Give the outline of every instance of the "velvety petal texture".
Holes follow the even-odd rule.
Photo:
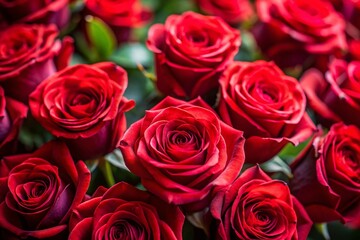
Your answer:
[[[128,79],[126,71],[113,63],[107,62],[91,65],[77,65],[66,68],[43,81],[30,96],[29,101],[32,114],[37,121],[53,135],[62,139],[66,142],[74,158],[85,160],[103,155],[113,151],[126,128],[126,121],[124,113],[134,107],[134,102],[126,99],[123,94],[127,86]]]
[[[60,29],[68,23],[70,15],[70,11],[68,5],[69,0],[15,0],[11,1],[5,0],[0,0],[0,14],[3,14],[4,18],[9,24],[20,23],[28,23],[51,24],[55,24]]]
[[[254,11],[251,4],[249,0],[197,0],[198,6],[199,4],[200,9],[209,14],[221,17],[223,19],[230,25],[235,26],[244,21],[248,20],[254,16]]]
[[[219,120],[217,116],[207,104],[199,98],[190,102],[186,102],[167,97],[152,109],[147,111],[144,118],[133,124],[126,132],[119,145],[124,157],[125,163],[132,172],[140,177],[144,187],[167,202],[183,206],[190,211],[200,210],[207,206],[210,200],[210,194],[214,189],[228,185],[237,177],[244,162],[244,139],[241,132],[234,129]]]
[[[208,94],[219,86],[218,79],[228,64],[232,62],[235,55],[238,51],[241,42],[240,33],[228,25],[219,17],[205,16],[192,12],[186,12],[181,15],[170,15],[166,20],[165,24],[154,24],[149,30],[148,35],[147,46],[155,55],[157,81],[156,83],[158,88],[163,94],[183,98],[194,98]]]
[[[304,93],[296,79],[286,75],[272,62],[267,62],[261,60],[250,63],[248,62],[235,62],[229,66],[220,79],[220,83],[221,93],[218,108],[219,115],[224,122],[237,129],[243,131],[246,139],[245,148],[246,162],[253,163],[258,163],[266,161],[275,155],[288,143],[296,145],[310,137],[315,129],[314,125],[305,111],[306,103],[306,99]]]
[[[29,94],[35,89],[38,84],[48,77],[56,72],[56,66],[54,60],[60,53],[63,47],[60,40],[56,39],[58,35],[58,31],[55,25],[28,25],[16,24],[0,30],[0,85],[4,88],[6,95],[27,104]],[[61,62],[64,65],[68,63],[70,55],[66,58],[62,58]]]
[[[301,84],[308,98],[310,107],[313,109],[318,116],[320,122],[327,126],[331,126],[331,123],[342,121],[348,124],[354,124],[360,127],[360,61],[352,61],[348,63],[345,60],[335,59],[328,65],[328,71],[324,74],[315,69],[311,69],[304,73],[301,79]]]
[[[83,161],[79,161],[75,164],[65,144],[57,141],[53,141],[44,145],[34,153],[4,157],[0,162],[0,188],[1,192],[0,201],[0,229],[4,230],[5,239],[21,238],[52,239],[58,239],[58,237],[66,235],[70,214],[75,207],[82,202],[90,183],[90,173]]]
[[[312,61],[313,64],[322,66],[321,60],[324,56],[327,63],[327,57],[333,55],[341,55],[341,51],[347,49],[347,45],[345,37],[345,22],[341,14],[337,13],[329,1],[319,0],[310,1],[306,0],[275,0],[271,1],[265,0],[256,0],[256,8],[260,21],[258,25],[253,29],[255,37],[261,49],[270,59],[275,61],[280,67],[292,67],[290,66],[309,64],[308,61]],[[314,59],[309,59],[310,55]]]
[[[79,205],[75,210],[71,216],[69,227],[70,231],[69,240],[107,239],[109,240],[116,239],[132,239],[145,240],[149,239],[158,240],[182,240],[182,228],[185,218],[179,208],[173,205],[168,204],[147,192],[142,191],[126,183],[122,182],[113,186],[108,190],[100,188],[96,191],[91,199]]]
[[[306,149],[298,157],[292,166],[294,177],[291,182],[291,189],[293,193],[305,207],[310,217],[316,222],[326,222],[339,220],[359,229],[360,207],[360,129],[353,125],[346,126],[342,123],[338,123],[333,125],[328,133],[324,136],[317,136],[311,141]]]
[[[210,213],[213,218],[210,231],[210,239],[233,240],[263,239],[290,240],[305,240],[311,228],[312,223],[301,204],[292,196],[286,183],[278,180],[273,180],[262,171],[258,165],[247,170],[231,185],[217,193],[213,199],[210,208]]]
[[[0,86],[0,156],[7,155],[15,153],[17,145],[17,140],[20,129],[22,125],[23,120],[25,119],[27,115],[28,109],[25,105],[4,95],[4,91]]]

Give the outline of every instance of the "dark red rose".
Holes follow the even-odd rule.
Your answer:
[[[103,20],[113,31],[119,43],[124,42],[129,40],[130,36],[130,30],[135,27],[138,27],[146,23],[151,17],[151,12],[147,9],[142,6],[140,0],[124,0],[120,1],[108,0],[85,0],[85,10],[86,14],[89,14],[97,17]]]
[[[83,161],[79,161],[75,164],[65,144],[53,141],[44,145],[38,150],[32,154],[27,154],[4,157],[0,162],[0,229],[3,229],[5,233],[4,239],[25,239],[29,238],[44,239],[56,239],[67,234],[67,230],[69,218],[72,211],[84,198],[90,182],[90,173]]]
[[[55,40],[59,33],[54,25],[47,26],[39,25],[14,25],[1,31],[0,32],[0,85],[3,86],[7,96],[10,96],[24,103],[27,103],[29,94],[34,90],[39,83],[49,76],[56,72],[56,67],[54,58],[59,56],[63,46],[59,40]],[[62,65],[66,65],[68,60],[60,56]],[[63,44],[68,48],[69,44]],[[67,53],[67,57],[71,56]],[[67,50],[62,49],[66,52]]]
[[[307,96],[310,107],[317,113],[321,122],[328,126],[330,123],[342,121],[348,124],[354,124],[360,127],[360,61],[354,61],[347,63],[342,60],[336,59],[329,65],[329,69],[325,76],[320,72],[315,69],[311,69],[306,72],[301,79],[301,84]]]
[[[228,64],[232,62],[235,55],[238,51],[241,42],[240,33],[226,24],[223,20],[217,17],[204,16],[193,12],[187,12],[180,15],[172,15],[167,18],[165,25],[161,24],[156,24],[151,27],[148,34],[147,46],[155,55],[157,81],[156,83],[158,88],[163,94],[183,98],[193,98],[207,94],[218,87],[218,78],[225,69]]]
[[[244,21],[248,20],[253,17],[254,13],[252,6],[248,0],[197,0],[200,9],[212,15],[218,16],[225,20],[228,24],[235,26]]]
[[[319,136],[315,137],[298,157],[295,161],[292,166],[294,177],[291,182],[291,189],[293,193],[305,207],[309,215],[314,222],[327,222],[337,220],[348,223],[353,226],[360,228],[359,220],[360,216],[360,129],[353,125],[347,126],[342,123],[338,123],[333,125],[327,135],[323,137]]]
[[[301,240],[305,240],[311,228],[312,223],[302,205],[292,196],[286,183],[279,180],[273,180],[263,172],[260,168],[255,166],[247,170],[230,186],[217,193],[211,203],[210,210],[213,220],[210,231],[211,239],[232,240],[254,239]]]
[[[74,159],[81,159],[85,160],[103,155],[113,151],[126,128],[126,121],[124,113],[129,110],[134,106],[134,102],[126,99],[123,94],[127,86],[128,79],[126,71],[112,63],[105,62],[92,65],[77,65],[66,68],[43,81],[30,96],[29,101],[32,114],[39,123],[53,135],[62,139],[66,142]]]
[[[354,60],[360,61],[360,40],[352,40],[350,41],[349,42],[349,54],[351,59]]]
[[[21,126],[23,121],[27,115],[28,108],[23,104],[17,101],[7,97],[6,98],[4,94],[4,90],[0,86],[0,156],[2,156],[15,153],[16,149],[16,145],[19,132]]]
[[[0,14],[3,14],[8,23],[30,23],[51,24],[51,23],[55,24],[60,28],[66,25],[69,19],[70,13],[68,6],[68,0],[11,0],[13,1],[5,0],[0,0]]]
[[[341,55],[341,51],[347,48],[345,36],[345,23],[343,17],[338,13],[334,9],[330,2],[321,0],[307,1],[309,0],[276,0],[272,1],[264,0],[256,0],[256,7],[260,21],[254,32],[258,44],[267,57],[273,60],[281,67],[291,67],[297,65],[303,65],[307,62],[311,61],[319,67],[323,68],[327,61],[328,56],[334,55]],[[309,59],[310,55],[313,59]]]
[[[357,30],[357,34],[359,34],[360,28],[360,15],[359,17],[360,11],[360,2],[357,0],[343,0],[343,7],[342,12],[345,17],[345,18],[352,26],[350,27],[355,27],[356,29],[352,30],[351,28],[347,30],[351,32]]]
[[[140,177],[145,188],[169,203],[180,205],[186,205],[187,210],[192,211],[200,210],[208,205],[211,192],[218,187],[226,186],[237,177],[244,162],[244,155],[243,148],[244,140],[241,132],[234,129],[219,120],[217,116],[205,102],[199,98],[188,103],[168,97],[151,109],[146,112],[144,118],[131,125],[120,142],[120,147],[126,164],[133,173]]]
[[[302,89],[296,79],[286,75],[272,62],[256,61],[251,63],[247,62],[233,62],[224,73],[220,80],[221,94],[218,109],[219,114],[223,121],[237,129],[244,131],[244,135],[246,139],[245,148],[246,162],[253,163],[265,162],[275,155],[288,143],[296,145],[310,137],[315,128],[311,120],[305,111],[306,103],[306,99]]]
[[[148,239],[159,240],[182,240],[182,228],[184,221],[184,216],[178,207],[166,203],[154,196],[125,183],[121,182],[113,186],[109,189],[99,188],[91,199],[79,205],[75,210],[71,216],[69,227],[70,227],[70,233],[69,240],[107,239],[133,239],[144,240]]]

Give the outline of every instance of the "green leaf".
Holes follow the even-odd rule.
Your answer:
[[[128,171],[130,170],[126,167],[121,151],[117,149],[114,150],[114,151],[106,155],[104,158],[114,166],[124,170]]]
[[[126,68],[136,68],[139,64],[143,66],[148,66],[152,65],[153,61],[153,57],[152,53],[148,50],[144,44],[138,43],[126,43],[128,44],[124,44],[114,52],[110,58],[113,61],[119,65]]]
[[[275,156],[274,158],[260,165],[260,166],[263,170],[267,172],[274,173],[280,172],[284,174],[289,178],[292,178],[293,176],[290,168],[289,165],[278,156]]]
[[[100,19],[99,18],[89,15],[85,17],[86,23],[86,31],[89,37],[90,41],[94,48],[97,54],[98,58],[97,60],[99,61],[103,60],[107,60],[116,48],[116,39],[114,34],[110,27],[104,22]]]
[[[321,232],[321,234],[324,238],[325,240],[329,240],[331,239],[330,236],[327,225],[326,223],[322,223],[320,224],[315,224],[315,227],[320,234]]]

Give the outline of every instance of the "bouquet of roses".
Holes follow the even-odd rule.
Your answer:
[[[0,240],[30,239],[83,240],[87,239],[220,240],[244,240],[261,239],[283,240],[360,239],[360,2],[356,0],[143,0],[0,0]]]

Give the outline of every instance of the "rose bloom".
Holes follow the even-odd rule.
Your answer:
[[[354,60],[360,61],[360,40],[350,40],[349,43],[349,54],[351,59]]]
[[[0,162],[0,187],[1,191],[0,202],[0,229],[3,229],[3,235],[0,235],[1,239],[25,239],[29,238],[44,239],[63,239],[66,237],[69,218],[72,211],[84,198],[90,182],[90,173],[83,161],[79,161],[75,164],[65,144],[63,143],[54,141],[46,144],[32,154],[26,154],[4,157]]]
[[[235,26],[242,22],[250,19],[254,14],[251,3],[247,0],[196,0],[201,10],[205,11],[205,12],[213,15],[218,16],[225,20],[229,25]]]
[[[157,79],[156,83],[158,88],[163,94],[183,98],[194,98],[198,96],[208,95],[218,87],[218,78],[225,69],[228,64],[232,62],[234,57],[238,51],[241,40],[239,31],[233,29],[229,26],[221,19],[217,17],[204,16],[193,12],[186,12],[181,15],[172,15],[167,18],[165,25],[161,24],[154,24],[149,30],[148,35],[147,46],[155,55],[156,69]]]
[[[319,136],[315,137],[294,162],[292,166],[294,177],[291,182],[291,189],[293,193],[305,207],[309,215],[314,222],[327,222],[337,220],[347,223],[355,227],[360,228],[359,217],[360,219],[360,129],[353,125],[346,126],[342,123],[338,123],[333,125],[327,135],[323,137]]]
[[[145,24],[151,17],[151,12],[143,7],[140,0],[124,0],[120,1],[108,0],[85,0],[85,14],[93,15],[103,20],[113,31],[119,43],[121,43],[129,40],[130,36],[130,30],[135,27],[138,27]]]
[[[169,203],[183,206],[189,211],[200,210],[208,205],[211,193],[214,189],[228,185],[237,177],[244,162],[244,155],[243,148],[244,140],[241,132],[236,130],[221,122],[209,106],[202,100],[198,98],[188,103],[168,97],[151,109],[146,112],[144,118],[131,125],[124,135],[119,146],[123,154],[126,165],[133,173],[140,177],[145,188]]]
[[[58,32],[54,25],[45,26],[41,25],[14,25],[10,27],[0,30],[0,84],[4,89],[7,95],[12,97],[24,103],[27,103],[29,94],[34,90],[39,83],[49,76],[56,72],[56,66],[63,66],[67,65],[70,56],[69,51],[71,47],[68,42],[62,44],[60,40],[56,40]]]
[[[166,203],[154,196],[125,183],[121,182],[113,186],[107,190],[101,187],[96,191],[91,199],[81,204],[76,208],[71,216],[69,227],[70,231],[69,240],[107,239],[134,239],[143,240],[147,239],[160,240],[182,240],[182,228],[184,221],[184,216],[178,207]]]
[[[260,60],[251,63],[247,62],[235,62],[229,66],[220,79],[221,93],[218,108],[219,115],[224,122],[237,129],[244,131],[244,135],[246,139],[245,148],[246,162],[253,163],[265,162],[275,155],[288,143],[296,145],[310,137],[315,128],[311,120],[305,111],[306,105],[306,99],[302,89],[296,79],[286,75],[273,63]]]
[[[134,102],[126,99],[123,94],[127,86],[128,81],[126,71],[112,63],[107,62],[90,65],[77,65],[66,68],[43,81],[30,96],[29,101],[30,106],[33,117],[47,130],[53,135],[62,139],[66,142],[74,159],[80,159],[85,160],[98,157],[113,151],[126,128],[126,121],[124,113],[134,107]]]
[[[304,65],[306,68],[310,60],[309,55],[313,58],[311,62],[317,65],[317,67],[324,68],[328,61],[328,57],[332,55],[341,55],[341,50],[346,50],[347,46],[345,36],[345,23],[343,17],[338,13],[334,9],[330,2],[321,0],[307,1],[309,0],[275,0],[271,1],[265,0],[256,0],[256,7],[260,21],[259,25],[254,29],[254,34],[259,46],[265,54],[268,57],[282,67],[291,67],[297,65]]]
[[[16,145],[19,132],[22,125],[23,120],[26,118],[28,109],[25,105],[4,95],[4,91],[0,86],[0,156],[11,154],[16,152]]]
[[[273,180],[262,171],[257,165],[245,171],[245,172],[231,185],[216,194],[210,206],[210,213],[213,218],[210,231],[211,239],[231,240],[260,239],[293,240],[297,239],[301,240],[305,240],[311,228],[312,223],[302,205],[292,196],[286,183],[279,180]]]
[[[354,61],[347,63],[342,60],[336,59],[329,64],[329,68],[325,75],[315,69],[311,69],[304,73],[301,79],[301,84],[308,98],[309,105],[315,112],[321,122],[328,126],[335,122],[343,121],[348,124],[354,124],[360,127],[360,61]]]
[[[11,0],[13,1],[5,0],[0,0],[0,15],[2,14],[9,24],[18,23],[35,23],[48,24],[52,23],[57,25],[57,27],[61,28],[65,26],[69,20],[70,12],[68,8],[68,0]]]

